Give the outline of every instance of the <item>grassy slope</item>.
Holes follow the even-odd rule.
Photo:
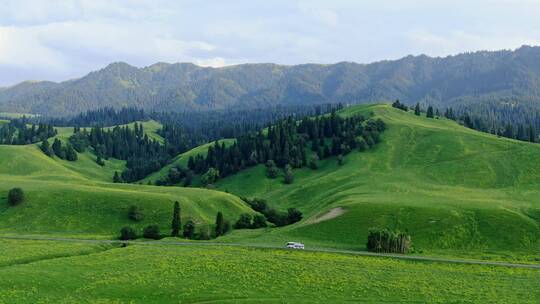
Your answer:
[[[181,202],[183,221],[192,218],[199,224],[208,224],[213,222],[217,212],[222,211],[226,218],[232,219],[244,212],[252,212],[238,197],[221,192],[203,189],[144,186],[127,184],[110,184],[114,170],[122,170],[125,162],[112,159],[106,161],[106,165],[101,167],[95,163],[95,156],[88,152],[79,155],[79,160],[72,162],[46,157],[36,145],[14,146],[0,145],[0,193],[5,193],[0,196],[0,233],[59,234],[82,235],[96,237],[110,237],[117,234],[120,228],[125,225],[131,225],[139,229],[148,224],[159,224],[165,234],[169,232],[173,201]],[[11,187],[22,187],[27,197],[26,203],[13,208],[8,207],[5,194]],[[146,219],[138,223],[130,222],[126,215],[130,205],[139,205],[143,210]],[[65,140],[72,133],[72,128],[59,128],[58,138]]]
[[[58,245],[61,255],[72,250],[73,257],[55,258],[41,256],[43,260],[28,264],[17,265],[17,259],[8,267],[0,267],[0,302],[13,303],[97,303],[300,303],[388,302],[493,303],[536,303],[540,295],[537,286],[540,275],[538,270],[470,265],[460,265],[406,261],[328,253],[321,253],[266,249],[252,249],[232,247],[196,246],[157,246],[153,247],[137,245],[106,250],[87,245],[66,250],[60,243],[51,243],[47,250],[51,253]],[[24,253],[24,246],[43,246],[33,243],[10,243],[9,252]]]
[[[157,132],[162,126],[159,122],[152,120],[147,120],[149,121],[137,122],[138,124],[142,123],[143,127],[143,131],[147,134],[150,139],[154,139],[160,142],[163,142],[164,140]],[[119,125],[122,126],[128,126],[132,129],[135,123],[135,122],[124,125]]]
[[[417,250],[431,251],[446,250],[495,252],[508,251],[537,251],[539,247],[540,195],[536,185],[540,174],[540,164],[531,160],[540,158],[540,146],[501,138],[467,129],[445,119],[429,119],[394,109],[386,105],[347,108],[341,115],[372,112],[384,119],[389,127],[383,135],[383,142],[373,150],[365,153],[354,152],[345,157],[345,165],[339,167],[334,159],[322,162],[319,171],[305,169],[295,170],[295,182],[291,185],[282,184],[281,179],[271,180],[265,177],[265,169],[260,165],[219,181],[217,187],[239,195],[265,198],[272,204],[282,209],[293,206],[302,210],[311,220],[336,207],[343,207],[347,213],[336,218],[318,223],[303,222],[266,233],[255,231],[237,232],[227,238],[232,241],[280,243],[292,239],[302,240],[313,246],[328,246],[355,249],[363,249],[368,229],[372,227],[387,227],[410,231]]]
[[[175,166],[180,166],[186,168],[188,161],[191,156],[195,157],[195,156],[200,154],[202,155],[206,155],[208,150],[208,146],[214,145],[214,143],[209,143],[202,145],[195,148],[179,155],[168,165],[164,167],[160,170],[148,176],[140,181],[145,184],[149,182],[154,183],[158,180],[166,176],[171,168]],[[220,144],[224,142],[227,146],[231,144],[235,141],[232,139],[224,139],[219,141]]]

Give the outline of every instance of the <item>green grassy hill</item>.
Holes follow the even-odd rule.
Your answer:
[[[199,154],[205,156],[207,153],[209,147],[215,143],[208,143],[203,145],[202,145],[188,151],[179,155],[169,164],[164,167],[160,170],[148,176],[140,181],[144,184],[146,184],[150,181],[153,185],[157,180],[161,179],[167,175],[170,169],[176,166],[180,166],[186,168],[187,168],[187,164],[190,157],[194,157]],[[235,141],[232,139],[224,139],[217,142],[222,143],[224,142],[227,146],[231,144]]]
[[[416,252],[437,253],[472,252],[513,254],[517,252],[535,255],[539,248],[540,198],[536,185],[540,174],[540,165],[533,161],[540,156],[540,145],[525,143],[476,132],[445,119],[429,119],[395,109],[387,105],[349,107],[339,115],[367,114],[371,113],[387,122],[388,128],[383,134],[383,141],[370,151],[349,153],[340,167],[334,159],[323,160],[316,171],[306,168],[294,170],[295,180],[292,185],[284,185],[281,178],[267,179],[262,164],[221,180],[216,185],[218,189],[249,198],[265,198],[273,206],[282,210],[297,206],[304,214],[304,221],[284,228],[237,231],[219,240],[225,242],[248,242],[278,244],[291,240],[305,241],[309,246],[354,249],[364,249],[368,230],[373,227],[384,227],[409,231],[412,236]],[[22,146],[0,146],[0,191],[7,191],[10,187],[21,186],[28,192],[29,202],[23,206],[8,209],[2,197],[0,229],[5,232],[95,234],[105,236],[115,234],[122,225],[130,224],[125,215],[129,205],[140,204],[149,215],[138,227],[155,222],[167,231],[173,200],[181,200],[185,206],[183,217],[193,216],[201,223],[210,223],[217,211],[222,210],[232,221],[242,212],[251,211],[235,195],[203,189],[116,184],[109,184],[114,171],[123,170],[124,162],[110,159],[104,167],[97,166],[91,153],[80,154],[78,162],[70,162],[47,157],[34,145]],[[206,154],[207,144],[180,155],[168,166],[140,181],[146,184],[165,176],[172,165],[186,165],[189,155]],[[157,136],[157,122],[145,122],[145,130]],[[58,137],[65,140],[72,128],[60,128]]]
[[[297,169],[293,185],[284,185],[281,178],[268,179],[261,164],[219,181],[217,187],[241,196],[264,198],[279,210],[297,206],[306,216],[301,222],[286,227],[236,231],[211,242],[257,243],[283,246],[285,241],[303,241],[308,248],[325,247],[363,250],[370,227],[386,227],[407,230],[412,236],[416,253],[514,260],[538,263],[539,257],[540,194],[537,186],[540,175],[540,145],[499,138],[464,128],[449,120],[420,117],[383,105],[349,107],[340,114],[372,113],[388,123],[382,142],[367,152],[351,152],[340,167],[334,158],[321,161],[318,170]],[[339,253],[230,246],[165,244],[159,243],[133,243],[126,247],[110,243],[0,239],[0,303],[71,303],[75,302],[132,303],[197,303],[208,302],[231,303],[271,303],[420,302],[522,303],[536,303],[539,296],[537,285],[540,273],[537,269],[392,259]],[[212,223],[217,212],[222,210],[226,219],[235,220],[243,212],[253,212],[236,195],[206,189],[109,183],[113,172],[124,168],[124,162],[111,159],[102,168],[95,163],[95,156],[89,152],[81,154],[76,162],[69,162],[45,156],[36,145],[18,146],[0,146],[0,235],[29,235],[112,239],[124,225],[130,225],[140,230],[148,224],[158,224],[164,234],[169,232],[174,200],[181,203],[183,222],[192,217],[199,226]],[[153,181],[165,175],[173,164],[185,165],[190,155],[205,154],[208,144],[178,156],[172,164],[143,181]],[[22,187],[27,200],[17,207],[7,207],[6,194],[11,187]],[[130,205],[139,205],[146,217],[135,224],[126,217]],[[58,135],[64,141],[70,134],[71,128],[61,128]]]
[[[337,247],[351,249],[364,249],[368,230],[373,227],[386,227],[409,231],[417,251],[504,252],[522,251],[535,253],[540,247],[540,194],[537,186],[540,175],[540,164],[533,160],[540,159],[540,145],[515,141],[477,132],[445,119],[429,119],[395,109],[387,105],[347,107],[340,115],[372,112],[388,124],[388,128],[383,134],[383,141],[372,150],[364,153],[354,152],[346,156],[344,166],[339,166],[334,158],[322,161],[319,169],[315,171],[305,168],[294,171],[295,181],[290,185],[283,184],[281,178],[273,180],[266,177],[264,167],[260,165],[223,179],[215,186],[241,196],[264,198],[272,205],[283,210],[289,207],[296,207],[305,213],[305,220],[294,225],[270,231],[240,231],[228,236],[229,240],[272,243],[281,243],[288,240],[301,240],[312,246]]]
[[[158,224],[165,234],[169,233],[174,200],[181,203],[183,221],[192,218],[199,225],[212,224],[218,211],[222,211],[227,219],[236,219],[243,212],[253,212],[239,198],[226,193],[204,189],[169,187],[170,188],[127,184],[110,184],[114,171],[122,171],[125,166],[124,161],[112,159],[106,160],[103,167],[96,164],[94,155],[90,152],[80,153],[78,161],[72,162],[46,156],[39,148],[37,144],[18,146],[0,145],[0,233],[83,235],[87,237],[115,237],[122,226],[130,225],[138,229],[150,224]],[[18,207],[8,207],[6,199],[7,190],[14,187],[21,187],[25,191],[26,201]],[[127,212],[131,204],[142,208],[145,219],[136,223],[128,219]],[[73,128],[58,128],[58,138],[65,141],[70,136]],[[157,122],[144,122],[145,130],[156,136]]]

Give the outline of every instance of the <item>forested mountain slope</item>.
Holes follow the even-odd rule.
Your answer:
[[[536,109],[540,107],[540,47],[524,47],[512,51],[478,52],[440,58],[433,58],[426,56],[410,56],[397,60],[363,64],[344,62],[330,65],[310,64],[287,66],[272,64],[248,64],[217,68],[200,67],[189,63],[159,63],[143,68],[137,68],[124,63],[114,63],[101,70],[93,72],[81,78],[60,83],[46,82],[25,82],[0,91],[0,111],[54,115],[71,115],[82,111],[110,106],[118,108],[128,106],[164,111],[181,111],[197,109],[221,109],[235,107],[261,107],[279,104],[316,104],[329,102],[360,103],[399,99],[406,103],[424,102],[441,107],[486,103],[506,104],[515,103],[531,105]]]

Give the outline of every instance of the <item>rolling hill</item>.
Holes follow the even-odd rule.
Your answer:
[[[112,237],[122,225],[130,224],[125,215],[130,204],[139,204],[149,216],[141,223],[130,223],[139,228],[150,223],[158,223],[164,230],[168,230],[172,201],[182,201],[183,217],[193,216],[200,224],[211,224],[217,211],[223,211],[228,219],[234,221],[241,212],[253,212],[238,197],[263,198],[281,211],[294,206],[304,212],[304,220],[293,225],[275,229],[239,230],[217,240],[221,242],[256,243],[279,245],[292,239],[302,241],[312,247],[364,250],[368,230],[376,226],[408,231],[413,237],[415,251],[436,254],[514,254],[536,258],[536,252],[540,246],[540,203],[536,186],[540,172],[540,167],[533,160],[540,156],[540,146],[494,136],[468,129],[444,118],[431,119],[396,109],[384,104],[346,107],[339,114],[345,116],[361,113],[382,118],[388,125],[381,143],[371,150],[361,153],[355,151],[347,155],[341,167],[334,158],[321,161],[318,171],[306,168],[294,170],[295,180],[292,185],[284,185],[281,178],[271,179],[266,177],[264,166],[259,165],[220,180],[214,185],[223,192],[204,189],[109,183],[114,171],[123,169],[124,163],[110,158],[103,168],[94,163],[94,156],[88,152],[81,154],[78,161],[70,162],[46,157],[35,145],[21,146],[0,146],[0,175],[6,180],[0,184],[1,192],[18,185],[28,191],[29,203],[12,209],[4,205],[0,217],[0,231],[7,233],[13,232],[97,235],[101,237]],[[179,155],[170,165],[140,181],[145,184],[165,176],[172,165],[185,165],[189,156],[206,153],[208,144]],[[157,122],[146,122],[145,131],[156,135]],[[64,140],[72,129],[61,128],[58,137]]]
[[[0,193],[5,193],[13,187],[20,187],[24,189],[27,201],[17,207],[8,207],[5,194],[0,196],[0,234],[24,233],[29,234],[57,234],[104,238],[116,237],[121,227],[128,225],[138,229],[150,224],[158,224],[164,233],[169,233],[173,202],[178,200],[181,204],[183,221],[191,218],[200,225],[207,225],[213,222],[218,211],[222,211],[226,218],[237,218],[240,213],[252,212],[240,199],[232,195],[212,190],[188,188],[167,188],[128,184],[111,184],[114,171],[120,171],[125,168],[124,161],[112,159],[106,160],[103,167],[96,164],[94,155],[89,152],[79,153],[79,159],[74,162],[48,157],[35,145],[14,146],[0,145]],[[128,208],[133,205],[142,208],[145,218],[140,222],[134,222],[128,219],[127,214]],[[147,134],[156,138],[160,136],[154,133],[158,126],[155,121],[143,122]],[[58,128],[58,138],[65,141],[72,132],[72,128]]]
[[[104,167],[98,166],[90,152],[79,154],[78,161],[70,162],[45,156],[36,145],[16,146],[0,145],[0,194],[13,187],[23,187],[27,201],[15,207],[7,207],[5,195],[0,195],[0,252],[0,299],[13,303],[46,302],[64,303],[81,302],[121,302],[198,303],[202,302],[319,303],[358,301],[373,302],[463,302],[536,303],[538,298],[538,269],[472,264],[408,260],[309,250],[320,248],[364,250],[367,232],[371,227],[388,227],[407,231],[412,235],[415,255],[431,255],[514,261],[537,264],[540,232],[540,201],[537,188],[540,166],[534,160],[540,156],[540,146],[480,133],[445,119],[430,119],[380,104],[345,108],[339,114],[345,116],[361,113],[381,118],[388,124],[380,143],[367,152],[350,152],[340,167],[334,158],[321,161],[317,170],[294,169],[295,182],[286,186],[280,179],[268,179],[261,164],[220,180],[215,186],[234,194],[206,189],[109,183],[112,173],[125,167],[122,161],[108,159]],[[286,227],[235,231],[208,243],[167,238],[158,243],[137,241],[123,245],[108,240],[116,237],[121,226],[130,225],[139,230],[149,224],[158,224],[164,234],[169,232],[173,201],[181,202],[183,222],[192,217],[200,227],[209,227],[218,211],[222,211],[227,219],[234,220],[243,212],[254,213],[238,196],[264,198],[277,209],[296,207],[305,213],[302,221]],[[207,153],[207,144],[180,155],[168,166],[146,178],[143,182],[159,180],[174,164],[185,165],[189,156]],[[138,224],[127,219],[127,210],[132,204],[141,207],[146,218]],[[281,245],[292,240],[305,242],[308,251],[263,248]],[[156,135],[157,122],[145,122],[145,131]],[[58,138],[66,140],[72,128],[59,128]],[[262,245],[258,249],[247,245]]]
[[[442,107],[493,102],[499,105],[510,104],[528,105],[537,110],[540,106],[538,102],[540,77],[540,47],[524,46],[513,51],[477,52],[445,57],[408,56],[398,60],[390,60],[366,64],[343,62],[329,65],[311,64],[288,66],[273,64],[248,64],[216,68],[201,67],[190,63],[159,63],[143,68],[134,67],[124,63],[113,63],[103,69],[91,73],[81,78],[58,83],[44,81],[40,82],[24,82],[0,91],[0,111],[42,114],[55,116],[75,114],[84,111],[110,106],[117,108],[129,106],[147,110],[170,111],[185,111],[199,109],[221,109],[239,107],[246,108],[285,104],[364,103],[399,99],[406,103],[421,102]]]
[[[302,222],[279,229],[263,231],[236,231],[223,241],[272,243],[279,244],[292,239],[314,246],[354,249],[364,249],[368,230],[373,227],[386,227],[410,232],[417,252],[458,252],[469,253],[510,252],[537,255],[540,244],[540,201],[537,186],[540,175],[540,165],[533,160],[540,158],[540,145],[501,138],[468,129],[446,119],[430,119],[392,108],[388,105],[350,107],[342,111],[341,115],[372,112],[388,124],[388,129],[383,134],[383,141],[374,149],[366,153],[353,152],[346,156],[344,165],[339,166],[335,159],[324,160],[316,171],[306,168],[294,170],[295,180],[291,185],[284,185],[281,178],[272,180],[266,177],[264,167],[260,165],[220,180],[215,185],[220,189],[248,198],[264,198],[272,205],[283,210],[289,207],[297,207],[306,215]]]

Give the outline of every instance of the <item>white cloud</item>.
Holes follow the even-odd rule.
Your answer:
[[[277,0],[273,1],[245,0],[228,1],[216,0],[199,1],[195,0],[75,0],[71,1],[7,0],[0,2],[0,72],[0,86],[27,79],[43,79],[60,80],[81,76],[92,70],[100,68],[113,61],[124,61],[139,66],[146,66],[159,61],[172,62],[193,62],[202,65],[215,67],[244,62],[272,62],[290,64],[310,62],[330,63],[340,61],[372,62],[376,60],[397,58],[409,54],[444,55],[483,49],[515,48],[523,44],[540,44],[540,20],[537,16],[540,0],[466,0],[444,1],[414,0],[408,1],[326,0]]]
[[[205,67],[212,67],[217,68],[226,66],[231,64],[227,64],[224,58],[220,57],[215,57],[213,58],[203,59],[199,59],[195,60],[195,64]]]
[[[60,53],[42,44],[38,36],[34,35],[29,35],[24,29],[13,27],[0,27],[0,65],[20,66],[23,67],[36,66],[40,68],[57,68],[61,69],[65,68],[62,56]]]

